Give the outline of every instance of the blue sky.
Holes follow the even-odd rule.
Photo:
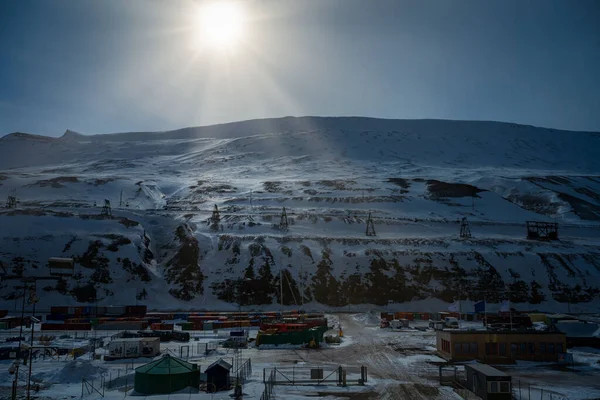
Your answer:
[[[199,32],[191,17],[201,1],[118,0],[88,1],[75,0],[43,1],[0,1],[0,135],[18,131],[56,136],[68,129],[90,134],[129,131],[162,130],[256,118],[296,115],[354,115],[391,118],[427,118],[497,120],[564,129],[600,131],[600,0],[504,0],[366,0],[248,0],[242,2],[245,17],[244,38],[229,53],[193,45]]]

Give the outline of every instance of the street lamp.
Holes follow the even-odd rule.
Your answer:
[[[31,377],[32,371],[32,359],[33,353],[34,331],[34,327],[36,323],[40,323],[41,321],[33,316],[31,316],[30,319],[32,323],[31,324],[31,335],[29,353],[29,367],[27,385],[27,400],[31,399],[30,398]]]

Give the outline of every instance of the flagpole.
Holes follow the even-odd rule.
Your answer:
[[[510,331],[514,330],[513,329],[512,316],[511,304],[509,299],[508,302],[508,310],[510,314],[509,313],[510,317]]]
[[[460,316],[461,312],[460,307],[460,292],[458,295],[458,329],[460,329]]]
[[[488,327],[487,315],[486,306],[486,300],[485,293],[483,297],[484,299],[484,319],[486,327],[486,332],[489,328]]]

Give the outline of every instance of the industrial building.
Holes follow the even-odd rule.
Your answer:
[[[466,387],[483,400],[512,400],[511,380],[511,376],[497,369],[485,364],[465,364],[466,380]]]
[[[540,361],[556,362],[560,353],[566,352],[566,336],[559,332],[519,331],[484,331],[442,330],[436,332],[436,347],[439,355],[449,361],[465,361],[476,360],[488,363],[511,363],[517,360]]]

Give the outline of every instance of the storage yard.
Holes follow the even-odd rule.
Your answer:
[[[34,325],[30,391],[32,399],[119,399],[135,395],[139,398],[166,399],[171,390],[170,399],[230,399],[234,393],[235,382],[243,382],[241,398],[268,399],[299,399],[325,395],[329,399],[443,399],[466,398],[467,377],[463,362],[473,363],[478,354],[453,362],[440,345],[441,335],[489,336],[481,352],[484,357],[499,331],[493,325],[501,323],[503,316],[447,313],[401,313],[324,314],[289,311],[282,315],[278,312],[214,312],[160,313],[148,312],[140,306],[118,307],[54,307]],[[565,343],[573,359],[569,365],[560,365],[558,347],[543,357],[544,361],[513,360],[493,366],[512,378],[511,392],[518,399],[600,399],[600,388],[596,377],[600,371],[600,350],[589,347],[570,347],[568,338]],[[11,386],[16,374],[14,360],[21,343],[22,358],[28,358],[31,341],[31,328],[16,326],[0,331],[0,350],[7,349],[5,359],[0,359],[0,398],[11,398]],[[546,322],[559,327],[570,321],[592,327],[594,322],[567,316],[532,314],[533,326],[526,331],[532,336]],[[20,364],[17,397],[26,398],[29,365]],[[160,378],[160,372],[164,365],[175,365],[182,375]],[[439,324],[458,317],[460,329],[435,328]],[[566,335],[552,329],[545,336]],[[516,331],[504,336],[516,337],[518,327],[511,327]],[[458,378],[455,382],[447,380],[450,376]]]

